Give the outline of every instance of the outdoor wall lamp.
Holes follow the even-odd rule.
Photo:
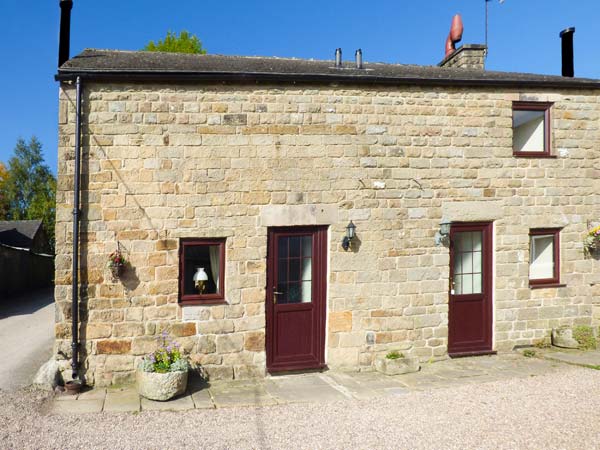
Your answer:
[[[345,251],[346,251],[351,247],[351,243],[355,236],[355,231],[356,227],[351,220],[350,222],[346,227],[346,234],[342,241],[342,246]]]
[[[435,242],[436,246],[443,245],[448,245],[450,241],[449,239],[450,237],[451,222],[449,220],[442,218],[439,231],[436,232],[435,238]]]

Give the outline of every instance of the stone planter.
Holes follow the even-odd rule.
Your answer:
[[[137,388],[140,395],[148,399],[161,401],[165,401],[170,399],[185,392],[187,386],[188,372],[184,371],[162,373],[150,372],[144,372],[138,369],[136,373]]]
[[[557,347],[575,349],[579,348],[579,342],[573,338],[573,332],[571,328],[554,328],[551,333],[552,345]]]
[[[388,359],[383,356],[376,359],[375,364],[376,370],[387,375],[397,375],[419,371],[420,366],[418,357],[406,357],[395,359]]]

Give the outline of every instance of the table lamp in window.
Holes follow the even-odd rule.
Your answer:
[[[196,272],[193,277],[195,287],[201,295],[204,292],[208,278],[208,277],[203,267],[197,267]]]

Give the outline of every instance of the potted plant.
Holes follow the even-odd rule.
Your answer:
[[[120,250],[116,250],[109,255],[109,259],[107,265],[111,272],[114,278],[117,278],[122,272],[123,268],[127,263],[126,259]]]
[[[174,341],[167,342],[168,333],[164,332],[158,337],[159,343],[158,348],[152,353],[144,357],[140,363],[136,374],[138,393],[142,396],[152,400],[165,401],[184,393],[187,387],[188,373],[190,366],[188,360],[182,355],[179,344]]]
[[[387,375],[396,375],[414,372],[417,372],[420,368],[418,357],[405,356],[403,353],[396,351],[390,351],[383,357],[378,357],[375,361],[375,366],[378,371]]]
[[[588,252],[592,252],[596,250],[600,249],[600,225],[599,225],[589,230],[587,235],[584,240],[584,246]]]

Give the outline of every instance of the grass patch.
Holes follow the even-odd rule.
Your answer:
[[[532,349],[525,349],[523,352],[523,356],[528,358],[535,357],[536,355],[536,351]]]
[[[594,335],[592,327],[583,325],[574,328],[572,333],[574,338],[579,344],[579,348],[585,350],[597,349],[597,341]]]
[[[386,354],[386,359],[393,359],[391,360],[399,359],[404,357],[403,353],[396,351],[390,351],[390,352]]]

